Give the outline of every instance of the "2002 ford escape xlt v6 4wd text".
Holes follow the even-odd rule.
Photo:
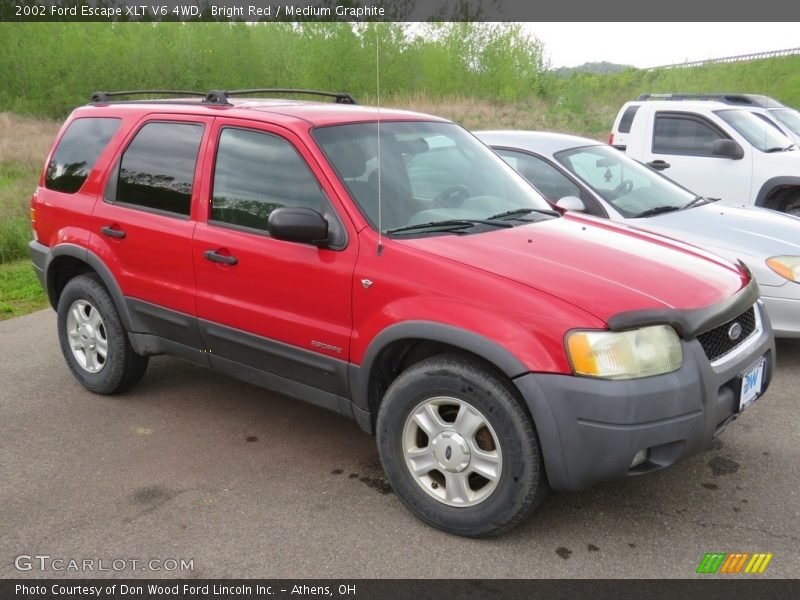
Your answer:
[[[376,433],[380,458],[395,493],[421,520],[447,531],[470,536],[497,534],[517,524],[534,509],[547,489],[579,490],[605,480],[658,470],[698,451],[767,388],[773,370],[774,341],[753,280],[744,269],[693,247],[587,216],[559,213],[497,156],[462,128],[443,119],[407,112],[354,106],[351,97],[337,93],[335,103],[235,98],[233,93],[213,92],[202,98],[113,102],[103,93],[72,113],[57,138],[32,201],[32,261],[58,315],[58,336],[69,369],[88,390],[105,394],[123,391],[143,377],[149,356],[166,352],[350,416],[366,431]]]

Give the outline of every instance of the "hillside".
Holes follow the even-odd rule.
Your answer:
[[[291,87],[348,91],[361,102],[375,102],[376,42],[381,48],[381,103],[423,110],[433,106],[469,126],[535,127],[605,135],[620,104],[645,92],[746,92],[770,95],[791,106],[800,106],[800,55],[744,62],[650,71],[627,68],[607,62],[588,63],[563,76],[546,70],[546,48],[514,24],[464,23],[439,23],[410,28],[398,23],[372,24],[357,29],[350,23],[261,24],[256,26],[223,23],[163,24],[47,23],[1,23],[0,30],[4,51],[0,53],[0,110],[39,117],[63,118],[74,106],[87,102],[92,91],[120,89],[184,89],[197,90],[275,87]],[[470,105],[494,108],[471,111]]]
[[[614,63],[603,61],[598,62],[587,62],[574,67],[561,67],[549,70],[549,72],[557,76],[566,77],[576,73],[585,73],[602,74],[617,73],[629,69],[633,69],[633,66]]]

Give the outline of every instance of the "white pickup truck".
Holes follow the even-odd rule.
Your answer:
[[[644,95],[638,100],[625,103],[617,116],[608,142],[633,158],[659,171],[697,194],[731,203],[764,207],[800,216],[800,150],[773,117],[761,106],[741,100],[749,96],[721,95],[714,96],[668,95]]]

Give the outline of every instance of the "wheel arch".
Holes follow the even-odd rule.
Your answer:
[[[800,195],[800,177],[794,176],[781,176],[769,179],[761,187],[756,197],[755,206],[784,212],[789,200],[787,192],[791,190]]]
[[[524,364],[514,355],[497,343],[473,332],[442,323],[427,321],[409,321],[390,326],[377,335],[368,346],[360,366],[351,364],[348,375],[352,399],[355,405],[370,415],[369,421],[358,419],[361,427],[371,433],[374,428],[374,421],[380,401],[389,385],[404,370],[419,361],[434,355],[452,352],[471,355],[510,380],[528,371]]]
[[[66,243],[58,245],[51,249],[45,267],[45,274],[46,290],[51,306],[57,309],[59,299],[64,287],[69,280],[78,275],[93,272],[99,277],[113,299],[121,320],[126,330],[131,331],[132,319],[120,287],[110,270],[98,256],[86,248],[73,244]]]

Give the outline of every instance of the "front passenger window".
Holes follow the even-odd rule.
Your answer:
[[[269,214],[276,208],[289,207],[307,207],[322,213],[324,196],[313,174],[305,161],[288,141],[273,134],[234,128],[224,128],[220,135],[215,165],[210,220],[216,222],[266,231]]]
[[[652,149],[653,153],[698,156],[713,156],[712,151],[713,146],[716,141],[728,137],[709,123],[695,116],[667,113],[660,113],[656,115]]]
[[[556,202],[566,196],[581,197],[580,189],[558,170],[541,159],[526,153],[503,149],[497,149],[496,152],[518,172],[552,202]]]

